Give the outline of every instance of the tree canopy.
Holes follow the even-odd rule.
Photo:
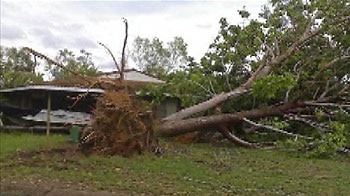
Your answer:
[[[145,38],[137,37],[133,43],[132,49],[130,54],[132,59],[135,63],[138,68],[146,73],[154,75],[161,78],[173,71],[178,69],[187,64],[188,60],[189,62],[187,51],[187,45],[184,40],[180,37],[175,37],[173,41],[169,42],[165,48],[163,43],[159,38],[155,37],[151,40],[149,38]]]

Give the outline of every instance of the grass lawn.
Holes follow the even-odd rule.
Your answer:
[[[61,135],[55,134],[57,135],[52,135],[48,138],[43,135],[35,134],[31,134],[20,132],[14,132],[8,133],[1,131],[0,132],[0,159],[3,159],[6,155],[15,153],[15,152],[23,150],[28,150],[35,149],[41,147],[48,147],[60,144],[62,141],[67,140],[67,136]]]
[[[165,152],[162,156],[158,157],[151,153],[125,158],[119,156],[105,157],[95,155],[87,157],[69,150],[65,151],[37,151],[37,153],[18,154],[18,149],[22,150],[40,148],[47,149],[49,144],[54,147],[67,145],[68,136],[53,135],[48,143],[46,136],[27,134],[13,134],[1,133],[1,154],[0,158],[1,174],[1,182],[8,181],[31,180],[37,183],[44,182],[54,183],[77,189],[120,191],[124,191],[131,194],[170,195],[318,195],[350,195],[350,156],[339,157],[334,159],[312,159],[298,153],[293,153],[280,150],[254,149],[247,149],[228,146],[213,146],[209,144],[190,144],[162,141],[161,145]]]

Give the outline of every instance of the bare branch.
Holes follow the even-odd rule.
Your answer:
[[[34,57],[34,63],[32,73],[35,74],[35,68],[37,65],[37,60],[35,55],[33,55]]]
[[[306,103],[305,101],[305,105],[314,106],[322,106],[337,107],[341,107],[350,108],[350,105],[345,104],[345,105],[334,103],[320,103],[311,101],[307,101]]]
[[[273,57],[271,58],[275,58],[275,54],[273,49],[267,44],[262,41],[259,37],[256,37],[260,42],[263,46],[265,46],[268,52],[268,54],[269,54]]]
[[[231,86],[229,82],[229,78],[227,73],[225,73],[225,80],[228,87],[231,92],[232,90]],[[221,63],[223,68],[226,69],[226,68],[224,64],[223,59],[221,59]],[[228,69],[228,73],[230,70],[231,69]]]
[[[210,91],[211,90],[204,87],[204,86],[195,81],[191,80],[188,81],[198,86],[208,93],[212,95],[216,94],[215,93],[214,91],[214,93]]]
[[[285,134],[291,136],[303,138],[308,139],[313,139],[312,137],[300,135],[301,134],[296,134],[292,133],[279,129],[276,128],[268,125],[259,124],[252,121],[246,118],[243,118],[244,121],[254,126],[267,129],[280,133]]]
[[[214,94],[216,94],[214,87],[211,80],[210,79],[209,77],[209,82],[211,89]]]
[[[124,79],[124,70],[126,66],[126,62],[125,51],[127,42],[128,34],[128,24],[127,19],[123,18],[123,22],[125,23],[125,36],[123,45],[122,54],[121,67],[119,71],[120,71],[120,80],[123,81]]]
[[[116,60],[116,59],[110,49],[104,44],[100,42],[98,42],[98,44],[104,47],[111,56],[114,63],[119,73],[121,71],[119,66]]]
[[[258,144],[254,143],[251,143],[247,141],[243,140],[239,138],[228,130],[226,127],[222,126],[219,127],[219,132],[227,139],[231,142],[240,146],[255,148],[258,147]]]
[[[325,91],[320,95],[319,99],[321,99],[326,96],[329,92],[338,87],[339,87],[339,83],[335,83],[333,86],[329,87],[330,80],[328,80],[326,86]]]
[[[327,124],[323,123],[318,123],[308,119],[302,118],[304,117],[299,117],[295,115],[291,114],[286,114],[288,115],[284,115],[284,117],[290,120],[294,121],[298,121],[303,123],[312,127],[320,130],[326,132],[330,132],[331,128]]]
[[[350,55],[345,55],[338,57],[332,60],[326,64],[320,69],[316,75],[315,79],[316,78],[318,78],[325,70],[330,68],[336,63],[341,60],[348,59],[350,58]]]
[[[313,96],[314,101],[315,100],[318,93],[320,89],[320,87],[317,87],[317,88]]]
[[[277,38],[275,36],[274,40],[274,44],[276,53],[276,55],[280,55],[280,51]]]
[[[297,69],[298,65],[300,65],[301,61],[298,61],[295,65],[293,69],[294,72],[297,73],[296,81],[299,81],[301,70],[301,68],[299,72],[297,72]],[[288,102],[289,100],[289,95],[291,91],[293,88],[293,86],[289,88],[286,93],[285,97],[284,102]]]
[[[28,53],[30,53],[37,57],[45,60],[50,64],[56,65],[62,69],[66,70],[72,74],[79,77],[85,81],[89,84],[91,85],[93,83],[85,77],[78,73],[70,69],[55,61],[41,53],[38,52],[33,49],[28,47],[24,47],[23,50]]]

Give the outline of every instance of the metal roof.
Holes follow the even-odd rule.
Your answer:
[[[133,70],[128,70],[125,72],[124,73],[124,79],[127,81],[135,81],[142,82],[159,83],[165,83],[165,82],[154,77],[146,74],[136,70],[131,69]],[[119,78],[119,73],[115,72],[111,72],[113,73],[106,73],[100,76],[101,77],[110,78],[114,79]]]
[[[104,93],[104,90],[96,88],[88,88],[70,87],[64,87],[48,85],[31,85],[27,86],[19,87],[5,89],[1,89],[0,92],[1,93],[6,93],[20,91],[36,90],[47,91],[58,91],[82,93],[87,93],[85,92],[94,93]]]

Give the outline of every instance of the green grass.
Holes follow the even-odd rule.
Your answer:
[[[47,146],[47,147],[61,143],[63,140],[67,140],[67,136],[55,134],[51,135],[47,138],[46,136],[37,134],[31,134],[20,132],[14,132],[8,133],[1,131],[0,134],[0,159],[4,158],[5,156],[18,151],[29,150],[30,150],[41,147]]]
[[[208,144],[186,144],[162,141],[161,145],[165,151],[164,156],[158,157],[149,152],[140,156],[136,155],[130,158],[124,158],[119,156],[105,157],[95,155],[87,157],[80,154],[45,156],[32,156],[29,161],[21,164],[16,163],[12,160],[1,160],[2,176],[6,176],[6,180],[15,180],[28,178],[45,181],[57,182],[77,188],[86,187],[91,190],[125,191],[132,194],[144,193],[154,195],[288,195],[350,195],[350,157],[340,157],[333,159],[314,159],[308,158],[302,154],[288,152],[280,150],[248,149],[225,146],[212,146]],[[21,140],[27,140],[27,134],[16,137],[16,143],[22,144]],[[41,136],[36,140],[43,140],[45,144],[45,136]],[[13,137],[6,135],[1,135],[1,140],[5,137]],[[8,154],[12,151],[8,150]]]

